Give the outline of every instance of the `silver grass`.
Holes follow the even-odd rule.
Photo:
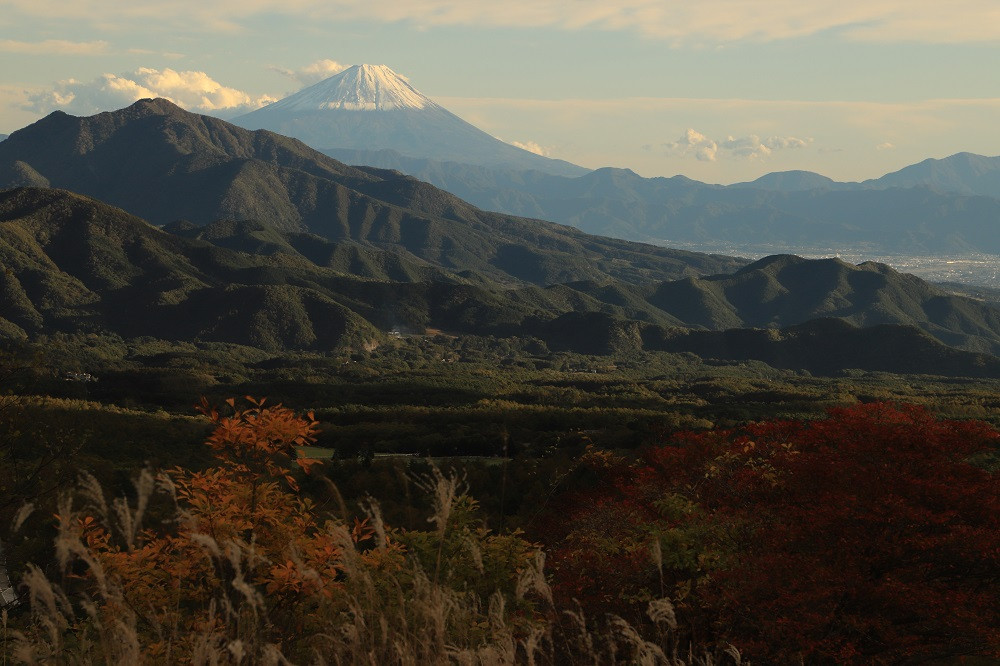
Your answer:
[[[12,522],[12,533],[17,533],[27,519],[33,512],[35,507],[33,503],[28,502],[21,506],[15,516]]]

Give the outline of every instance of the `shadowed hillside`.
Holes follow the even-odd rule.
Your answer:
[[[779,329],[734,329],[718,332],[651,329],[643,337],[644,348],[652,350],[695,353],[699,357],[735,361],[760,360],[773,367],[804,370],[820,375],[833,375],[850,368],[898,373],[953,375],[973,377],[1000,377],[1000,359],[988,354],[961,351],[943,345],[928,334],[912,326],[888,325],[860,328],[840,319],[817,319],[800,325]]]
[[[573,291],[605,304],[607,313],[658,325],[719,331],[734,328],[773,328],[793,326],[817,319],[838,319],[862,328],[886,324],[910,326],[922,329],[945,344],[967,350],[992,354],[1000,354],[1000,310],[985,302],[945,292],[912,275],[900,273],[883,264],[868,262],[855,266],[834,258],[811,260],[791,255],[775,255],[758,261],[730,275],[695,277],[642,286],[588,282],[571,283]]]
[[[202,228],[178,223],[171,234],[119,209],[85,197],[60,190],[24,188],[0,192],[0,259],[6,269],[0,277],[5,298],[0,303],[0,328],[6,337],[29,337],[56,332],[112,332],[126,337],[149,336],[166,339],[233,342],[271,350],[355,348],[375,345],[391,328],[420,334],[429,326],[479,335],[518,330],[530,316],[549,317],[575,309],[600,310],[604,304],[581,293],[567,299],[563,291],[528,287],[512,290],[472,272],[452,273],[391,252],[347,241],[336,243],[303,233],[283,233],[254,222],[220,222]]]
[[[472,270],[502,281],[547,284],[573,280],[613,278],[635,283],[734,270],[744,263],[734,258],[678,251],[591,236],[569,227],[481,211],[448,193],[400,173],[349,167],[291,139],[264,131],[249,131],[214,118],[189,113],[164,100],[142,100],[125,109],[79,119],[58,111],[15,133],[0,145],[0,186],[59,187],[95,197],[160,225],[184,219],[201,226],[222,219],[257,220],[280,231],[314,234],[330,241],[353,241],[363,246],[394,251],[406,260],[428,263],[450,271]]]
[[[1000,345],[1000,313],[989,305],[934,289],[922,281],[877,264],[851,266],[837,260],[806,260],[790,256],[769,257],[732,274],[640,285],[611,281],[580,281],[550,286],[505,286],[473,272],[452,273],[394,253],[349,241],[337,243],[301,232],[281,232],[260,223],[222,221],[203,227],[178,223],[165,230],[98,201],[60,190],[22,188],[0,192],[0,278],[0,336],[23,339],[56,333],[104,333],[178,341],[235,343],[267,350],[369,348],[380,343],[390,330],[422,334],[428,327],[460,334],[539,338],[552,348],[600,354],[646,350],[691,351],[705,357],[761,360],[778,365],[826,372],[846,367],[992,376],[995,359],[975,352],[995,353]],[[808,334],[775,330],[809,322]]]
[[[808,260],[789,255],[778,255],[762,259],[730,276],[716,276],[665,283],[649,300],[670,313],[679,307],[688,316],[680,318],[689,325],[718,329],[738,325],[754,327],[789,326],[820,318],[837,318],[861,327],[885,324],[901,324],[919,327],[948,345],[994,354],[1000,352],[1000,310],[968,298],[948,294],[911,275],[900,273],[883,264],[867,262],[854,266],[837,259]]]

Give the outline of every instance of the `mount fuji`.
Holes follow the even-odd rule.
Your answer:
[[[357,65],[274,103],[231,120],[235,124],[251,130],[264,129],[296,138],[318,150],[393,151],[404,156],[512,170],[536,170],[555,175],[572,176],[582,175],[589,170],[564,161],[547,158],[503,142],[461,119],[416,90],[402,77],[385,65]]]

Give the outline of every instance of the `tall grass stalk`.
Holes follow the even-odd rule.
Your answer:
[[[62,582],[53,582],[39,567],[30,567],[24,577],[30,599],[30,620],[17,632],[10,631],[3,613],[4,663],[129,664],[283,664],[382,665],[466,664],[475,666],[581,664],[643,664],[673,666],[711,666],[740,663],[739,652],[678,656],[676,613],[669,599],[654,600],[648,607],[649,625],[637,627],[616,616],[593,622],[580,610],[557,609],[545,573],[545,553],[538,551],[519,562],[508,587],[478,593],[461,571],[471,571],[473,581],[491,566],[485,559],[504,557],[504,545],[491,547],[489,539],[511,538],[469,530],[460,525],[463,480],[434,471],[419,483],[433,498],[432,532],[408,535],[426,539],[433,571],[424,570],[415,545],[411,553],[397,545],[406,535],[385,525],[375,502],[367,504],[371,531],[367,539],[359,539],[342,519],[330,519],[323,528],[341,553],[333,598],[303,594],[299,599],[271,596],[255,577],[266,557],[251,540],[218,541],[205,532],[192,536],[192,546],[200,551],[219,581],[199,606],[171,596],[173,608],[153,608],[133,592],[121,575],[110,573],[77,527],[83,518],[96,513],[127,551],[141,547],[148,534],[140,527],[160,489],[170,504],[174,495],[170,483],[159,483],[144,471],[136,481],[137,500],[107,503],[93,479],[83,477],[76,495],[60,502],[60,527],[55,546],[63,572]],[[325,574],[309,569],[293,550],[285,554],[308,580]],[[176,506],[172,521],[176,525],[189,518],[184,508]],[[179,586],[197,583],[179,573],[173,583]]]

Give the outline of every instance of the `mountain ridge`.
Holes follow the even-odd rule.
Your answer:
[[[688,273],[711,273],[743,265],[739,260],[594,237],[565,226],[482,211],[454,196],[399,172],[349,167],[314,150],[299,141],[265,131],[252,132],[215,118],[189,113],[164,100],[142,100],[120,111],[79,118],[56,112],[19,131],[0,144],[0,186],[58,186],[94,197],[161,225],[184,219],[202,225],[221,219],[261,221],[283,232],[312,233],[332,241],[348,240],[450,270],[472,270],[507,282],[557,282],[606,276],[635,281],[664,279]]]
[[[598,234],[666,245],[713,246],[771,246],[773,251],[783,247],[864,248],[865,252],[928,255],[980,252],[1000,254],[1000,198],[937,191],[927,186],[878,188],[836,183],[809,171],[763,178],[781,189],[763,189],[748,182],[730,186],[705,184],[683,176],[644,178],[628,170],[604,168],[576,177],[469,166],[454,162],[411,159],[389,151],[325,151],[348,161],[363,161],[413,174],[485,209],[551,220]],[[824,183],[822,188],[804,188],[809,182]]]
[[[1000,197],[1000,156],[991,157],[965,152],[961,152],[941,159],[930,158],[875,179],[864,181],[860,184],[869,187],[928,187],[936,191],[970,195],[981,195],[995,198]]]
[[[431,327],[460,334],[537,337],[553,348],[600,354],[643,350],[693,351],[709,358],[755,358],[784,367],[824,368],[824,348],[836,349],[843,367],[921,368],[903,349],[930,354],[925,371],[978,375],[1000,368],[1000,311],[967,298],[954,297],[881,264],[850,265],[838,260],[808,260],[788,255],[765,258],[731,275],[716,275],[641,285],[604,280],[547,286],[505,286],[484,278],[405,263],[394,253],[280,231],[251,221],[221,221],[203,228],[179,223],[165,230],[96,200],[65,191],[25,188],[0,191],[0,260],[7,270],[0,276],[0,336],[25,339],[55,333],[101,333],[182,341],[244,344],[267,350],[364,348],[382,340],[391,328],[420,333]],[[843,339],[877,341],[879,349],[896,351],[891,364],[853,351]]]

